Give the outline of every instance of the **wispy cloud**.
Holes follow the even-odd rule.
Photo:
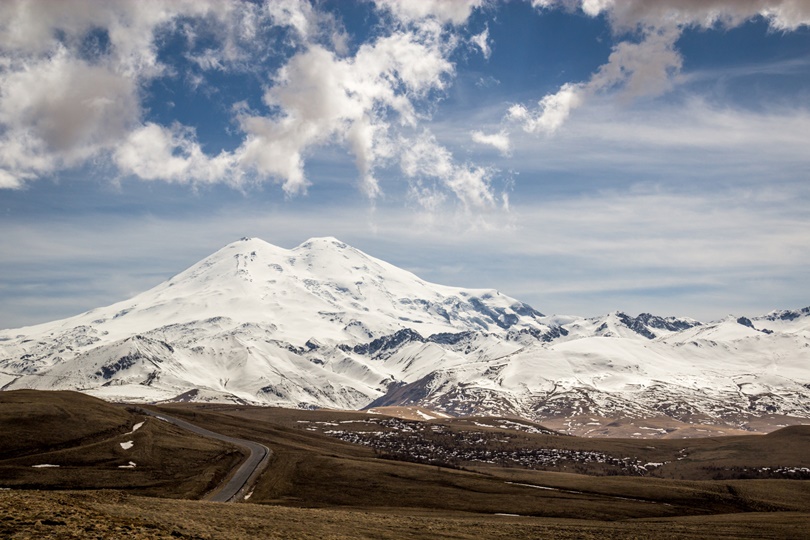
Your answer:
[[[539,143],[534,137],[513,135],[513,165],[525,171],[559,171],[601,173],[601,177],[615,179],[615,175],[652,182],[693,183],[713,178],[726,184],[799,182],[810,163],[810,158],[803,150],[810,125],[810,109],[775,107],[759,111],[711,104],[695,96],[685,101],[617,109],[607,100],[589,102],[583,116],[572,119],[565,129]],[[592,175],[595,187],[599,185],[597,178]]]

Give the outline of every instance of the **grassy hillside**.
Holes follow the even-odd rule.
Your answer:
[[[0,492],[0,537],[18,540],[37,539],[92,538],[139,540],[152,539],[251,540],[258,538],[271,540],[336,539],[414,540],[444,538],[457,540],[565,539],[626,539],[655,538],[659,540],[711,538],[789,539],[806,538],[810,514],[789,513],[749,514],[728,514],[696,518],[686,517],[609,521],[502,516],[415,510],[360,511],[343,509],[296,508],[253,504],[228,504],[138,497],[120,492]]]
[[[127,489],[139,494],[169,497],[198,498],[216,486],[243,457],[238,449],[220,442],[196,436],[169,424],[125,408],[74,392],[45,392],[20,390],[0,393],[0,483],[0,487],[19,489]],[[132,432],[137,423],[141,427]]]
[[[219,482],[241,458],[236,450],[218,442],[198,437],[132,409],[67,392],[0,392],[0,425],[11,435],[0,443],[0,488],[0,507],[0,537],[19,538],[366,538],[706,538],[800,538],[810,529],[810,481],[799,480],[810,459],[810,427],[796,426],[766,435],[679,440],[589,439],[558,435],[536,424],[499,418],[436,419],[428,422],[410,421],[361,412],[291,410],[230,405],[178,404],[152,408],[217,432],[266,444],[274,454],[245,503],[221,504],[193,501]]]

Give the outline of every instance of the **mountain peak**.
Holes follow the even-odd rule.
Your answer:
[[[55,326],[71,325],[92,327],[112,339],[179,325],[211,327],[207,321],[219,321],[215,326],[227,332],[244,324],[257,325],[269,334],[300,345],[315,336],[319,341],[370,340],[407,328],[426,335],[472,331],[483,331],[505,334],[514,328],[542,329],[536,318],[540,313],[510,297],[482,289],[463,289],[430,283],[407,271],[366,254],[331,236],[312,238],[291,249],[276,246],[258,238],[246,237],[231,243],[165,282],[128,300],[79,316],[67,322],[54,321]]]
[[[231,248],[243,249],[247,247],[264,247],[271,246],[275,248],[276,246],[257,237],[243,237],[238,240],[226,245],[224,249]]]
[[[316,237],[312,237],[302,243],[296,247],[289,250],[282,248],[257,237],[249,237],[245,236],[236,241],[230,243],[225,248],[244,250],[246,248],[256,248],[258,249],[270,247],[274,249],[284,249],[285,251],[322,250],[335,249],[342,250],[353,247],[332,236]]]
[[[327,236],[325,237],[313,237],[304,242],[297,247],[296,250],[305,249],[344,249],[352,247],[332,236]]]

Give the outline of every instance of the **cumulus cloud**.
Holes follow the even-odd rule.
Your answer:
[[[0,189],[16,189],[22,187],[22,183],[20,178],[0,169]]]
[[[638,43],[624,41],[615,46],[606,64],[600,67],[587,85],[591,91],[620,87],[622,92],[628,97],[639,97],[649,95],[658,95],[670,89],[672,76],[680,71],[682,64],[682,59],[679,53],[674,49],[674,45],[680,34],[676,29],[669,27],[646,31],[643,40]]]
[[[29,145],[24,151],[27,155],[51,151],[54,159],[71,164],[87,157],[108,141],[120,139],[138,119],[139,107],[136,85],[132,79],[120,76],[108,67],[95,65],[71,57],[60,47],[51,58],[27,64],[20,69],[2,74],[2,92],[0,99],[0,122],[6,129],[9,138],[26,132]],[[19,162],[22,167],[26,156],[20,156]]]
[[[395,143],[421,131],[420,125],[456,73],[450,55],[462,42],[457,29],[485,0],[377,1],[377,12],[395,21],[350,54],[345,31],[334,15],[320,10],[317,3],[295,0],[254,2],[206,0],[96,2],[87,0],[68,3],[52,0],[24,0],[0,4],[0,188],[14,188],[66,167],[80,166],[91,159],[108,159],[124,177],[182,183],[225,183],[237,186],[249,181],[276,180],[288,195],[304,193],[311,182],[305,172],[307,159],[320,145],[342,146],[354,157],[361,191],[373,200],[383,192],[377,177],[378,167],[398,165]],[[179,124],[161,125],[144,104],[149,86],[163,77],[183,77],[193,89],[205,88],[209,71],[260,73],[268,65],[261,105],[245,101],[232,109],[236,135],[242,139],[233,150],[206,154],[193,129]],[[440,174],[438,186],[470,206],[485,204],[490,198],[488,169],[457,165],[450,160],[451,175]],[[164,63],[161,51],[167,36],[179,40],[189,71]],[[488,55],[488,30],[472,39]],[[268,50],[268,44],[280,44],[281,51]]]
[[[465,23],[474,9],[481,7],[485,4],[487,0],[374,0],[378,8],[388,11],[401,21],[408,23],[430,18],[434,18],[442,23],[450,23],[458,25]]]
[[[102,31],[109,40],[110,46],[98,60],[108,63],[116,72],[129,77],[153,76],[163,70],[154,41],[155,32],[182,17],[210,17],[222,21],[227,21],[246,6],[239,3],[210,0],[180,0],[169,2],[127,0],[105,3],[101,6],[95,0],[79,0],[68,2],[57,0],[19,0],[0,3],[0,42],[3,55],[22,60],[32,57],[48,57],[55,48],[63,45],[75,53],[91,31]]]
[[[110,155],[123,174],[145,179],[181,181],[232,181],[241,176],[234,168],[238,155],[205,156],[190,130],[143,122],[143,87],[160,76],[173,76],[172,69],[159,61],[159,37],[168,31],[179,30],[192,50],[201,41],[207,46],[186,56],[203,71],[242,69],[250,58],[267,53],[258,37],[269,27],[287,27],[300,44],[320,39],[340,51],[345,51],[345,37],[333,18],[316,11],[308,1],[288,0],[261,3],[182,0],[168,2],[127,0],[103,4],[90,0],[71,2],[37,0],[0,3],[0,168],[3,187],[20,187],[27,181],[100,155]],[[200,75],[188,74],[195,88],[204,81]],[[88,50],[88,42],[94,38],[99,43]]]
[[[280,26],[289,26],[293,28],[305,39],[311,36],[315,30],[315,11],[309,3],[303,2],[296,0],[276,0],[276,1],[265,4],[265,8],[272,18],[275,23]]]
[[[62,168],[76,166],[102,152],[113,150],[140,126],[142,84],[164,72],[154,41],[156,32],[182,17],[209,17],[227,19],[236,12],[240,5],[215,2],[180,1],[169,3],[127,1],[99,4],[91,0],[71,2],[41,0],[0,3],[0,156],[0,169],[5,187],[20,187],[27,181]]]
[[[672,88],[674,78],[682,68],[682,58],[675,45],[684,28],[690,26],[710,27],[718,24],[727,27],[734,27],[754,17],[765,17],[774,29],[791,30],[810,23],[810,3],[800,0],[532,0],[532,5],[539,9],[565,8],[578,9],[590,16],[607,15],[616,34],[640,34],[641,40],[625,39],[614,46],[607,62],[598,69],[588,81],[564,83],[557,92],[545,95],[532,110],[518,103],[507,111],[507,119],[519,123],[524,130],[531,133],[556,131],[574,110],[596,93],[614,92],[624,99],[661,95]]]
[[[398,31],[361,46],[353,57],[340,57],[317,44],[296,55],[279,71],[264,96],[265,104],[281,112],[271,117],[248,113],[241,118],[242,129],[248,134],[246,142],[238,152],[240,162],[255,169],[258,173],[279,179],[287,193],[293,194],[305,191],[308,184],[304,170],[304,155],[310,147],[330,142],[345,143],[354,156],[360,174],[361,188],[370,197],[376,197],[381,190],[373,171],[379,162],[392,155],[390,124],[416,126],[418,119],[415,102],[432,91],[445,89],[446,80],[454,71],[438,25],[425,25],[418,30]]]
[[[329,43],[339,54],[345,54],[348,49],[347,45],[348,37],[342,27],[332,15],[318,10],[309,1],[295,0],[274,0],[265,2],[262,7],[263,13],[269,16],[271,25],[289,27],[295,31],[301,43],[318,42]],[[260,15],[257,19],[262,20]]]
[[[218,156],[210,157],[203,152],[196,141],[193,131],[178,125],[168,128],[152,123],[147,123],[130,133],[126,140],[115,150],[114,161],[122,172],[146,180],[161,180],[182,183],[211,183],[226,180],[237,186],[242,174],[234,167],[234,156],[226,152],[221,152]]]

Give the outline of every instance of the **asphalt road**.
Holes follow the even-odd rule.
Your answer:
[[[205,498],[210,501],[219,502],[235,502],[243,499],[268,462],[271,452],[267,447],[255,442],[223,435],[200,427],[183,420],[162,413],[158,413],[141,408],[140,411],[155,418],[166,421],[199,435],[230,443],[249,450],[249,456],[231,476],[231,477]]]

